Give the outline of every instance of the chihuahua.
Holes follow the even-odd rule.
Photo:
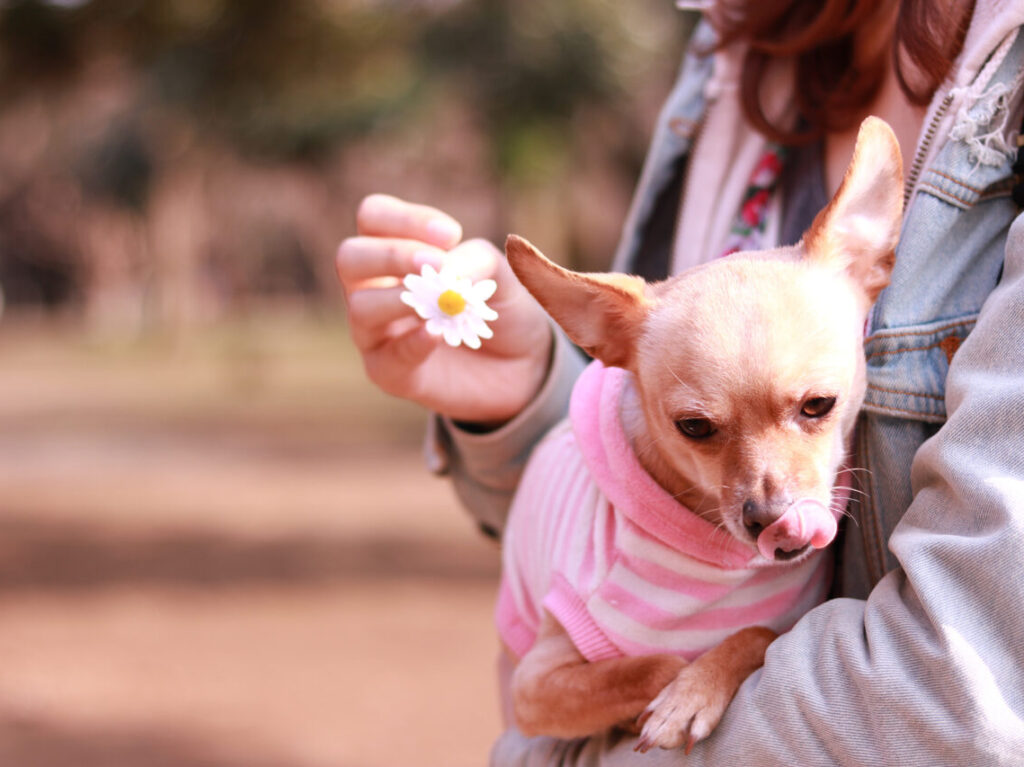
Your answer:
[[[522,238],[510,235],[505,251],[516,276],[574,342],[595,359],[575,388],[568,418],[534,450],[512,508],[506,533],[498,622],[512,671],[504,683],[516,725],[526,733],[578,738],[618,725],[641,734],[637,749],[690,747],[711,733],[744,679],[762,665],[767,646],[826,594],[829,569],[825,547],[834,537],[844,503],[842,469],[866,384],[863,333],[868,312],[890,278],[902,215],[902,161],[895,137],[886,122],[870,117],[860,127],[854,154],[838,192],[796,246],[730,255],[656,284],[624,274],[580,274],[558,267]]]

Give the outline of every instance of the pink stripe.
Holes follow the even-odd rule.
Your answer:
[[[704,630],[722,627],[739,628],[752,625],[758,625],[784,613],[794,605],[800,602],[810,593],[821,590],[826,568],[819,566],[811,578],[806,581],[753,604],[739,607],[711,609],[694,615],[686,624],[686,628],[697,630]]]
[[[570,540],[586,542],[577,573],[568,573],[564,568],[560,570],[572,579],[580,587],[592,581],[595,575],[596,553],[591,543],[593,533],[589,528],[594,521],[596,511],[593,507],[594,496],[587,498],[587,491],[592,485],[586,468],[581,461],[579,470],[574,478],[574,491],[569,502],[571,506],[565,514],[574,532]],[[585,528],[582,536],[579,528]],[[562,565],[566,565],[564,555]],[[603,497],[598,503],[604,503]],[[588,507],[584,508],[585,499]]]
[[[602,569],[607,571],[616,556],[616,519],[614,511],[607,499],[601,496],[599,501],[599,505],[593,512],[593,527],[588,530],[587,540],[589,544],[586,549],[586,555],[580,577],[576,582],[579,587],[597,588],[598,584],[596,576],[598,567],[597,556],[597,545],[603,540],[603,548],[601,552],[601,559]],[[599,538],[597,526],[603,522],[603,528]]]
[[[546,553],[554,560],[550,562],[537,561],[535,565],[539,568],[561,567],[563,563],[554,559],[560,554],[559,544],[566,539],[566,529],[571,527],[578,497],[573,485],[579,482],[579,476],[582,472],[556,474],[553,470],[554,466],[579,465],[571,435],[567,434],[559,441],[558,448],[552,455],[544,454],[535,458],[543,463],[547,486],[538,499],[539,505],[534,513],[539,516],[538,525],[544,529],[544,535],[527,539],[531,542],[537,541],[538,546],[531,547],[534,558],[539,558]]]
[[[621,614],[652,630],[667,631],[688,628],[693,616],[670,612],[652,603],[645,601],[641,595],[630,590],[621,583],[606,580],[599,592],[600,598]]]
[[[808,580],[746,605],[707,609],[692,615],[680,615],[645,600],[642,595],[632,591],[621,583],[609,580],[601,586],[600,595],[603,600],[621,614],[646,627],[661,631],[705,631],[721,629],[733,630],[746,626],[760,624],[784,614],[795,606],[806,601],[810,594],[823,591],[822,587],[827,569],[824,558]]]
[[[725,584],[715,584],[697,578],[689,577],[673,571],[655,562],[628,554],[619,557],[619,562],[644,580],[656,586],[693,597],[704,603],[716,601],[734,589],[735,585]],[[761,576],[759,572],[755,577]]]
[[[503,579],[500,588],[495,613],[495,620],[500,638],[509,649],[517,656],[521,658],[533,645],[536,640],[536,631],[530,628],[522,618],[517,609],[508,583]]]
[[[681,628],[711,633],[714,638],[709,642],[670,650],[690,662],[719,643],[734,632],[746,626],[775,624],[776,630],[783,632],[789,630],[806,611],[821,603],[825,595],[823,587],[816,593],[811,593],[815,583],[821,584],[821,579],[816,578],[812,583],[806,584],[804,588],[795,588],[788,591],[798,593],[797,598],[793,600],[793,604],[801,609],[791,610],[793,614],[790,619],[778,625],[775,619],[786,615],[777,611],[771,611],[765,620],[756,619],[741,621],[735,624],[708,627],[697,625],[700,621],[694,621]],[[603,630],[609,641],[613,643],[629,656],[663,653],[669,651],[665,647],[636,641],[620,633],[611,625],[604,625]],[[807,598],[802,605],[801,597]]]

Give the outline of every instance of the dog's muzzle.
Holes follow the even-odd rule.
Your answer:
[[[757,547],[762,556],[770,560],[783,559],[804,549],[809,545],[817,549],[824,548],[834,539],[837,531],[837,521],[832,511],[822,503],[809,499],[803,499],[789,506],[780,518],[767,527],[757,537]]]

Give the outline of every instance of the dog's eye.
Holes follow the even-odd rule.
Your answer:
[[[717,431],[710,420],[703,418],[686,418],[675,421],[676,427],[681,434],[691,439],[698,440],[705,439],[713,435]]]
[[[805,401],[801,408],[801,414],[806,417],[814,419],[823,417],[829,413],[833,408],[836,402],[836,397],[814,397]]]

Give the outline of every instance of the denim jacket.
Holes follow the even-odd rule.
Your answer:
[[[687,757],[675,751],[635,755],[631,740],[618,741],[609,735],[571,742],[506,733],[494,747],[493,765],[833,765],[1024,765],[1024,426],[1024,219],[1010,198],[1012,154],[1006,140],[1021,123],[1024,70],[1024,12],[1017,1],[977,0],[976,11],[998,28],[989,50],[941,91],[929,111],[918,157],[907,159],[908,202],[892,280],[875,305],[866,340],[868,390],[855,437],[859,483],[838,560],[836,597],[815,609],[770,647],[764,667],[744,684],[717,730]],[[703,88],[711,61],[691,53],[661,117],[615,262],[619,270],[635,270],[666,198],[668,183],[685,160],[704,109]],[[560,342],[541,403],[508,429],[514,456],[492,471],[499,450],[489,436],[443,436],[463,499],[480,500],[482,486],[496,499],[514,487],[516,461],[528,454],[536,413],[554,414],[579,366]]]

